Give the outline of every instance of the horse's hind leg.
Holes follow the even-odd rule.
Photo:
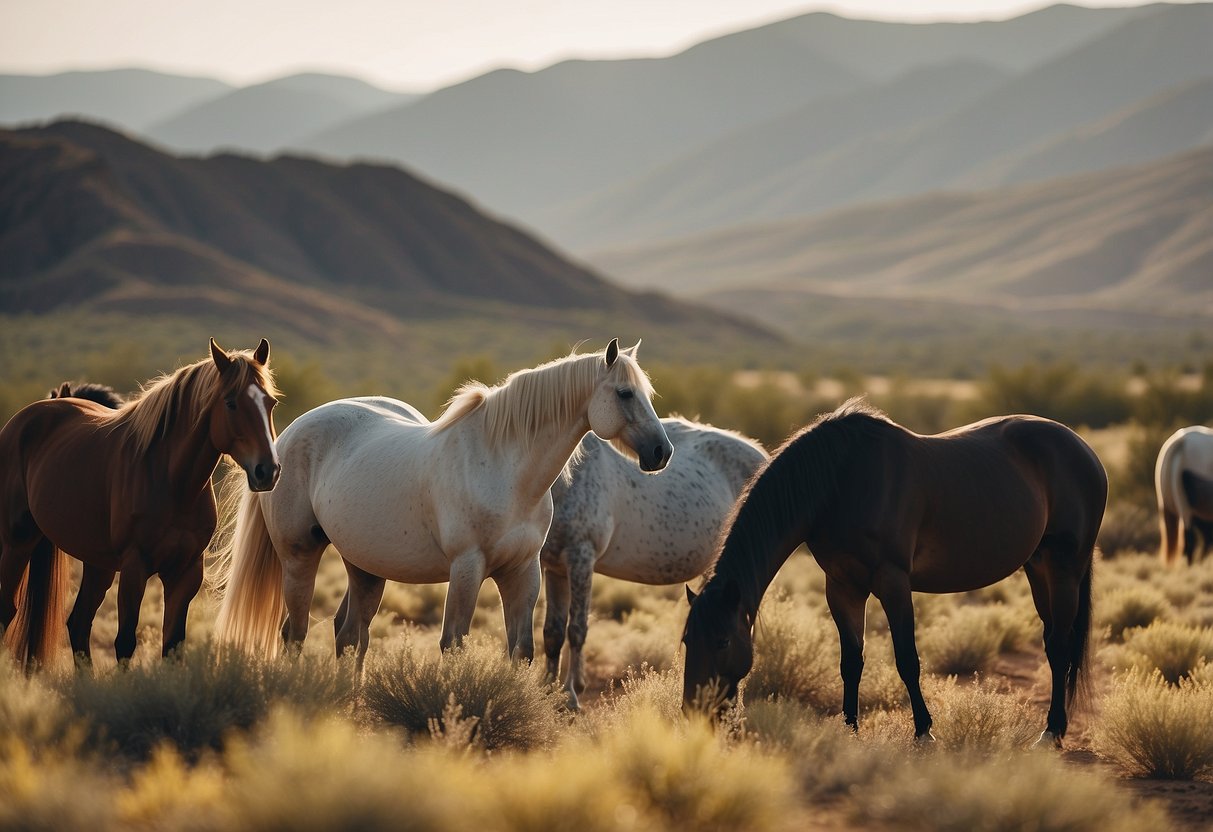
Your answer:
[[[1179,534],[1179,515],[1171,510],[1160,505],[1160,557],[1164,564],[1169,564],[1177,554]]]
[[[570,585],[571,599],[568,635],[570,650],[568,689],[572,700],[576,701],[576,694],[585,691],[584,647],[588,632],[588,619],[592,586],[592,577],[596,554],[591,544],[585,543],[567,549],[567,566]]]
[[[827,577],[826,584],[826,600],[839,633],[840,645],[840,672],[843,683],[843,713],[846,724],[854,730],[858,730],[858,691],[864,664],[863,652],[867,600],[869,593],[865,590],[859,590]]]
[[[361,674],[365,655],[369,646],[369,626],[379,608],[386,582],[383,578],[368,573],[349,562],[345,561],[349,584],[345,600],[346,613],[336,636],[337,656],[345,655],[346,650],[356,650],[356,673]]]
[[[510,657],[515,660],[521,659],[531,662],[534,657],[534,609],[540,592],[541,572],[538,555],[513,568],[493,575],[493,579],[497,586],[502,600],[504,617],[507,633],[507,644]]]
[[[909,577],[907,573],[890,565],[886,565],[879,569],[873,582],[873,592],[880,601],[888,619],[894,650],[897,669],[909,695],[915,726],[915,737],[919,740],[933,740],[930,730],[933,722],[920,688],[921,665],[916,646],[914,615]]]
[[[546,596],[545,620],[543,632],[548,682],[554,682],[558,679],[561,653],[566,635],[570,604],[569,578],[567,574],[544,568],[543,580]]]
[[[1060,745],[1068,727],[1067,702],[1067,681],[1071,674],[1076,682],[1078,669],[1075,664],[1084,655],[1087,621],[1089,617],[1089,600],[1084,601],[1083,592],[1089,593],[1090,554],[1094,546],[1080,547],[1071,535],[1060,534],[1046,537],[1024,567],[1032,590],[1033,599],[1044,626],[1044,645],[1051,672],[1052,690],[1046,728],[1037,745]],[[1080,554],[1087,552],[1085,560]]]
[[[78,594],[67,623],[71,645],[78,664],[86,664],[91,662],[91,647],[90,642],[92,627],[96,613],[115,577],[116,571],[97,567],[90,564],[85,564]]]

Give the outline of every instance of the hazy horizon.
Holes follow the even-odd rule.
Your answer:
[[[826,11],[852,17],[917,22],[945,20],[968,21],[1014,17],[1055,3],[1030,0],[921,0],[835,0],[829,3],[794,0],[670,0],[657,4],[624,4],[595,0],[570,3],[557,0],[527,0],[504,13],[492,0],[455,0],[442,4],[392,3],[381,0],[356,0],[339,8],[314,0],[290,3],[281,0],[249,6],[229,0],[205,3],[189,0],[167,7],[144,0],[119,0],[101,5],[89,0],[9,0],[0,9],[0,73],[37,74],[136,67],[177,74],[207,76],[242,86],[300,72],[322,72],[357,76],[390,89],[423,91],[454,83],[496,68],[535,70],[567,58],[657,57],[671,54],[709,38],[814,11]],[[1073,3],[1093,7],[1148,5],[1137,0]],[[488,27],[482,22],[493,13],[497,16]]]

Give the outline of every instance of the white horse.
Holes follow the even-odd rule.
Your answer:
[[[226,588],[216,626],[217,638],[270,655],[277,653],[279,624],[287,642],[300,646],[306,635],[317,569],[324,549],[331,542],[345,560],[350,585],[337,623],[337,654],[356,646],[359,668],[368,645],[370,620],[378,609],[386,579],[409,583],[449,582],[441,638],[442,649],[457,645],[468,632],[480,585],[491,576],[501,595],[511,656],[534,657],[533,613],[540,586],[539,553],[554,510],[549,490],[588,430],[635,454],[642,470],[663,469],[673,449],[651,404],[652,385],[635,360],[637,346],[622,352],[614,339],[604,352],[570,356],[512,375],[496,388],[470,382],[458,390],[439,419],[431,423],[409,404],[386,398],[345,399],[322,405],[300,416],[277,440],[283,473],[275,491],[243,497],[231,543]]]
[[[1202,426],[1181,428],[1163,443],[1156,463],[1155,482],[1160,519],[1161,541],[1161,558],[1168,564],[1179,557],[1178,539],[1181,528],[1183,532],[1183,554],[1190,565],[1196,557],[1196,533],[1199,529],[1202,539],[1202,553],[1213,541],[1213,524],[1193,511],[1191,496],[1184,486],[1183,475],[1185,471],[1206,479],[1213,479],[1213,430]]]
[[[585,689],[583,650],[588,628],[588,610],[593,572],[651,585],[686,582],[702,574],[711,564],[717,550],[717,538],[734,503],[747,481],[768,457],[760,444],[739,434],[672,417],[662,422],[676,453],[661,477],[645,477],[607,444],[589,435],[582,440],[581,456],[569,469],[570,477],[558,480],[552,490],[555,506],[554,519],[541,553],[547,602],[543,635],[549,678],[556,680],[566,629],[570,647],[566,686],[571,707],[578,707],[577,694]]]

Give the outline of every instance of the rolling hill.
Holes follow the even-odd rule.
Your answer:
[[[1121,320],[1155,316],[1166,318],[1213,318],[1213,149],[1205,148],[1147,164],[977,193],[940,193],[840,210],[815,217],[753,225],[599,256],[594,262],[628,285],[657,286],[781,324],[790,331],[824,296],[871,306],[910,301],[932,305],[941,318],[963,319],[973,307],[1009,310],[1023,320],[1039,316],[1108,314]]]
[[[487,217],[471,205],[396,168],[365,165],[334,166],[291,156],[265,161],[227,154],[204,158],[175,158],[113,131],[87,123],[61,122],[43,128],[0,132],[0,306],[7,314],[50,315],[85,312],[128,321],[175,318],[194,322],[220,320],[326,343],[341,336],[364,344],[389,342],[425,322],[458,321],[467,330],[442,336],[467,348],[495,328],[516,338],[587,336],[608,324],[694,342],[710,333],[726,341],[773,345],[780,340],[756,325],[659,295],[624,290],[573,263],[522,232]]]
[[[141,130],[179,110],[218,96],[233,89],[227,84],[214,79],[173,75],[141,69],[121,69],[104,71],[75,71],[43,76],[0,75],[0,125],[12,125],[72,116],[88,118],[132,130]]]
[[[141,131],[147,137],[174,150],[200,152],[229,149],[265,154],[283,150],[314,132],[374,111],[411,102],[420,96],[390,92],[354,78],[317,74],[300,74],[234,90],[180,112]]]
[[[948,188],[987,186],[1025,180],[1032,163],[1020,164],[1023,153],[1039,150],[1053,154],[1041,172],[1060,175],[1091,169],[1096,158],[1058,148],[1045,150],[1051,141],[1101,132],[1105,122],[1140,107],[1166,106],[1151,100],[1213,76],[1213,5],[1147,7],[1098,37],[1013,77],[955,107],[911,123],[872,119],[873,130],[856,131],[847,139],[824,147],[809,138],[813,131],[829,131],[847,100],[814,102],[794,121],[779,118],[685,156],[664,168],[643,174],[570,204],[554,207],[545,215],[553,237],[583,250],[612,241],[638,242],[730,225],[807,214],[845,205]],[[1148,140],[1139,118],[1101,145],[1100,167],[1126,164],[1199,145],[1200,133],[1191,129],[1192,115],[1172,106],[1169,119],[1153,122]],[[872,99],[872,109],[895,112],[879,88],[852,94],[854,100]],[[754,170],[763,147],[790,148],[791,153],[775,152],[777,164]],[[729,181],[717,172],[737,168],[756,172],[750,181]],[[800,155],[787,135],[806,136]],[[1142,155],[1147,140],[1158,147],[1151,155]],[[651,207],[661,192],[660,217]],[[923,90],[908,90],[908,95],[923,97]],[[1126,138],[1134,130],[1141,141]]]

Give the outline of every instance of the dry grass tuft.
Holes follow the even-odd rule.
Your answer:
[[[1005,639],[1016,640],[1018,636],[1008,636],[1008,629],[1013,618],[1006,615],[999,605],[959,607],[950,615],[927,627],[919,640],[919,649],[928,672],[944,675],[966,675],[987,671],[1001,651]]]
[[[986,680],[960,685],[953,677],[928,687],[927,696],[934,718],[933,731],[943,749],[951,751],[989,753],[1023,748],[1036,738],[1044,721],[1026,705],[1015,697],[999,692]]]
[[[803,703],[823,712],[837,707],[841,700],[841,685],[838,669],[838,638],[835,626],[816,610],[806,609],[796,601],[783,598],[764,601],[755,633],[754,664],[746,682],[745,693],[747,699],[786,698]]]
[[[1125,633],[1123,647],[1110,650],[1114,666],[1125,668],[1133,668],[1146,672],[1157,669],[1168,683],[1174,684],[1189,676],[1203,663],[1213,660],[1213,629],[1193,627],[1164,621],[1156,621],[1147,627],[1131,630]]]
[[[554,743],[561,723],[564,698],[558,691],[543,687],[539,666],[512,663],[502,652],[499,644],[476,640],[468,641],[464,647],[441,655],[428,649],[422,654],[406,639],[398,649],[382,652],[367,664],[360,701],[366,712],[380,722],[400,726],[415,736],[440,736],[449,743],[458,726],[446,725],[456,706],[460,721],[475,720],[475,725],[466,732],[468,741],[483,749],[544,747]]]
[[[1097,622],[1101,626],[1109,628],[1111,638],[1116,641],[1121,641],[1126,631],[1133,628],[1145,627],[1157,620],[1166,616],[1172,609],[1163,593],[1149,585],[1135,585],[1112,590],[1103,596],[1096,607]]]
[[[1213,772],[1213,683],[1202,680],[1181,680],[1178,685],[1169,684],[1158,671],[1148,674],[1133,670],[1117,679],[1111,693],[1105,698],[1096,736],[1099,749],[1133,776],[1188,780]]]

